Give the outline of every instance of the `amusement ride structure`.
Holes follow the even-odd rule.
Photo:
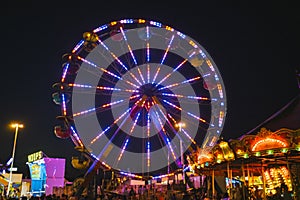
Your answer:
[[[56,136],[64,139],[69,138],[73,141],[75,148],[83,154],[85,159],[74,158],[71,163],[78,168],[87,169],[80,193],[99,169],[109,169],[121,174],[149,179],[162,175],[167,175],[173,173],[177,170],[184,170],[186,161],[185,156],[189,152],[201,147],[202,151],[210,150],[218,141],[224,125],[226,113],[226,95],[222,78],[216,65],[208,53],[198,42],[181,32],[159,22],[141,19],[123,19],[102,25],[89,32],[85,32],[82,38],[71,51],[63,56],[62,75],[59,81],[53,85],[55,91],[52,96],[55,103],[61,107],[61,112],[57,118],[62,123],[54,128]]]

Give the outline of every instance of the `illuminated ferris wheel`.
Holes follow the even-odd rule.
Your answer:
[[[222,131],[226,114],[226,96],[223,81],[215,63],[203,47],[195,40],[169,26],[164,25],[158,22],[139,19],[126,19],[118,21],[113,21],[83,34],[83,39],[79,41],[70,53],[64,56],[63,70],[60,82],[53,86],[58,90],[53,95],[54,101],[61,106],[61,113],[59,117],[65,119],[65,131],[56,126],[56,132],[59,137],[71,137],[76,147],[81,147],[87,150],[91,157],[114,169],[127,173],[152,174],[167,168],[173,170],[182,167],[182,156],[190,150],[198,146],[204,149],[213,146],[217,141]]]

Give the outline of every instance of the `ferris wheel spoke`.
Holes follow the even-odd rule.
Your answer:
[[[119,76],[103,68],[98,66],[92,62],[85,59],[79,56],[77,56],[78,59],[87,64],[89,64],[89,65],[102,71],[105,73],[109,74],[111,76],[120,80],[121,80],[123,79]]]
[[[108,126],[100,133],[90,142],[90,146],[94,144],[96,141],[108,131],[115,125],[125,116],[126,116],[126,114],[130,112],[131,108],[129,108],[124,112],[119,116],[119,117],[115,119],[113,123]],[[128,115],[127,116],[128,118]]]
[[[126,115],[126,116],[123,120],[120,125],[117,129],[117,130],[114,131],[114,133],[109,141],[105,146],[101,152],[98,156],[99,160],[102,157],[108,147],[119,131],[120,129],[124,124],[130,116],[131,115],[126,114],[129,113],[127,112],[123,113],[122,116],[123,116],[124,113],[124,116]],[[131,110],[131,108],[127,110],[130,112]],[[111,124],[113,125],[116,125],[117,121],[116,123]]]
[[[163,96],[167,96],[172,97],[180,98],[192,100],[197,100],[206,101],[210,101],[212,100],[206,97],[202,97],[187,95],[176,94],[170,93],[162,93]]]
[[[115,132],[113,136],[113,139],[117,133],[124,124],[125,123],[127,119],[129,119],[131,115],[130,115],[133,110],[135,110],[136,107],[139,106],[140,102],[143,106],[143,103],[146,101],[142,98],[141,98],[134,104],[133,108],[128,111],[130,111],[126,118],[125,118],[121,124]],[[124,143],[118,158],[118,159],[114,161],[116,162],[115,165],[121,160],[121,159],[125,150],[126,150],[128,143],[130,140],[129,136],[127,134],[126,139]],[[132,127],[130,131],[130,135],[132,135],[133,130],[136,125],[136,123],[140,115],[140,114],[139,112]]]
[[[113,139],[120,129],[124,124],[126,121],[130,116],[130,114],[135,107],[138,106],[138,102],[139,103],[144,99],[140,98],[135,104],[134,106],[129,108],[124,112],[110,125],[106,128],[105,127],[105,131],[104,131],[97,136],[96,138],[92,140],[91,144],[95,143],[95,141],[99,139],[103,134],[109,130],[115,125],[124,117],[125,117],[123,121],[122,121],[120,126],[118,128],[114,133],[110,141],[110,143],[112,139]],[[103,151],[99,154],[99,158],[103,156],[101,155],[105,152]],[[108,143],[106,146],[107,147]],[[106,149],[105,147],[104,149]]]
[[[175,154],[171,145],[170,140],[169,142],[169,137],[170,137],[167,131],[166,131],[162,122],[162,118],[163,117],[164,121],[165,119],[166,121],[173,130],[175,129],[173,127],[167,116],[160,107],[153,108],[155,109],[155,114],[157,119],[159,120],[160,128],[163,132],[165,135],[166,136],[162,136],[162,138],[166,145],[168,145],[168,147],[171,151],[173,158],[176,158]],[[163,116],[161,117],[160,114],[161,114]]]
[[[158,112],[156,110],[155,112],[156,116],[159,122],[160,128],[164,134],[165,135],[159,134],[161,137],[163,142],[167,145],[168,149],[170,149],[174,160],[176,160],[176,156],[173,149],[171,144],[169,138],[167,131],[165,129],[160,116]],[[160,134],[160,131],[159,132]]]
[[[160,71],[161,67],[159,66],[157,69],[152,81],[152,83],[153,85]]]
[[[137,93],[138,91],[139,90],[126,89],[116,88],[101,86],[97,86],[96,89],[100,90],[109,91],[120,92],[133,93]]]
[[[163,102],[164,102],[176,109],[183,112],[189,116],[193,117],[193,118],[198,120],[202,122],[202,123],[206,123],[207,124],[206,120],[203,119],[190,112],[184,110],[180,107],[164,99]]]
[[[120,30],[125,41],[131,56],[133,60],[135,65],[137,66],[137,62],[132,50],[131,46],[128,44],[127,38],[125,32],[124,32],[122,27],[120,27]]]
[[[151,144],[149,139],[150,137],[150,124],[151,126],[150,118],[150,114],[148,111],[147,116],[147,131],[146,129],[147,133],[147,143],[146,147],[147,157],[147,163],[148,171],[150,166],[151,162],[150,157],[150,152]]]
[[[150,83],[150,66],[151,65],[147,64],[147,83]]]
[[[149,26],[146,26],[145,29],[145,35],[146,33],[145,41],[147,41],[146,44],[146,48],[145,46],[146,50],[146,62],[148,63],[150,60],[150,42],[149,44],[150,34],[151,36]],[[148,82],[149,84],[149,81]]]
[[[97,95],[101,90],[103,93],[101,94],[105,94],[104,92],[112,92],[129,93],[135,93],[139,91],[137,90],[135,90],[123,88],[110,87],[102,86],[95,86],[88,84],[82,84],[70,83],[69,82],[68,87],[78,88],[82,89],[75,92],[77,93],[81,93],[94,94],[96,90]]]
[[[134,80],[136,80],[136,81],[141,87],[142,84],[135,75],[131,72],[129,72],[129,73]],[[139,87],[139,86],[138,85],[138,87]]]
[[[152,83],[153,84],[155,82],[159,72],[161,68],[161,64],[162,66],[164,62],[167,55],[169,51],[174,38],[174,35],[172,35],[172,36],[167,47],[161,60],[158,68],[157,69],[157,70],[153,78]]]
[[[123,79],[124,81],[124,82],[135,88],[139,88],[139,86],[131,82],[132,81],[124,80],[123,78],[116,74],[104,68],[98,66],[92,62],[85,59],[79,56],[77,56],[77,59],[82,61],[82,62],[86,63],[91,66],[98,69],[104,73],[108,74],[109,75],[114,78],[118,78],[117,79],[122,81]],[[114,83],[111,79],[106,79],[108,78],[105,79],[107,82]],[[131,73],[131,74],[136,80],[136,77]],[[96,74],[94,75],[98,76],[100,75]],[[92,72],[90,71],[89,71],[90,73]]]
[[[93,107],[93,108],[88,109],[80,112],[74,113],[72,116],[73,118],[79,116],[85,115],[89,113],[93,112],[97,109]]]
[[[162,123],[162,119],[160,115],[158,114],[160,113],[166,121],[168,120],[165,116],[165,115],[161,109],[159,108],[154,108],[155,117],[156,117],[159,122],[160,127],[159,128],[165,133],[168,138],[169,136],[169,135],[166,130],[165,131],[164,124]],[[159,130],[158,127],[157,130]],[[154,123],[155,128],[157,125],[155,127],[155,125]]]
[[[123,156],[123,154],[128,144],[129,140],[129,138],[127,138],[124,145],[123,146],[121,151],[117,160],[117,162],[119,162]]]
[[[190,79],[184,81],[171,84],[160,88],[158,89],[160,90],[172,88],[178,86],[182,86],[183,84],[187,84],[200,79],[202,77],[197,76],[197,77]]]
[[[120,154],[118,158],[118,161],[120,161],[123,155],[124,151],[125,151],[129,141],[130,140],[129,136],[131,136],[133,132],[138,120],[140,116],[140,113],[138,113],[134,122],[130,130],[129,135],[126,136],[126,138],[125,143],[124,143]]]
[[[161,84],[166,80],[175,72],[181,67],[188,61],[188,59],[184,59],[176,68],[174,68],[172,72],[168,74],[160,81],[155,85],[157,86]]]
[[[177,131],[177,133],[179,133],[183,132],[184,134],[189,140],[191,142],[194,144],[196,144],[196,141],[192,138],[194,137],[191,137],[189,133],[184,128],[180,127],[180,131]],[[172,120],[174,122],[175,126],[179,124],[180,123],[182,122],[177,121],[170,115],[168,115]],[[198,125],[189,121],[189,125],[193,125],[196,126]],[[182,140],[183,140],[183,136],[182,138],[179,134],[179,138]],[[181,121],[185,121],[184,119]],[[186,121],[188,121],[187,119]]]
[[[177,135],[178,134],[182,132],[184,133],[184,137],[185,135],[189,140],[191,142],[194,144],[196,144],[196,141],[192,138],[194,137],[191,137],[189,133],[184,128],[180,127],[180,131],[176,131]],[[170,113],[169,115],[168,113],[168,117],[174,122],[172,123],[176,125],[175,126],[179,124],[180,122],[175,120]],[[177,136],[181,139],[180,140],[184,141],[183,140],[183,137],[180,135]],[[189,125],[191,125],[194,123],[189,122]],[[197,125],[195,124],[194,124],[195,126]],[[172,128],[175,129],[175,128],[176,127]],[[186,121],[188,121],[187,119]]]
[[[92,62],[85,59],[79,56],[77,56],[77,59],[82,61],[82,62],[86,63],[95,68],[97,68],[104,73],[105,73],[113,77],[119,79],[117,80],[122,80],[126,79],[125,75],[122,79],[121,76],[122,72],[120,70],[119,71],[117,66],[116,68],[116,64],[112,64],[111,66],[113,67],[114,71],[118,72],[118,76],[117,74],[110,71],[104,68],[98,66]],[[130,85],[136,88],[140,87],[130,81],[126,80],[125,82]],[[112,84],[114,83],[111,79],[107,78],[105,78],[103,79]],[[132,75],[135,80],[136,78],[135,76],[131,74],[131,77]],[[108,62],[111,62],[107,59],[104,59]],[[101,56],[105,58],[105,56],[103,55]],[[99,76],[97,73],[96,76]],[[89,71],[90,73],[92,72],[90,71]],[[137,82],[139,82],[138,79]],[[123,62],[122,64],[124,65]],[[119,62],[121,62],[120,60]],[[126,68],[127,70],[127,67]]]
[[[184,128],[181,128],[181,130],[188,139],[194,144],[196,144],[196,142],[187,132]]]
[[[117,62],[118,60],[118,62],[127,72],[129,70],[127,66],[125,66],[117,56],[106,46],[102,40],[98,39],[98,41],[105,49]]]
[[[137,115],[135,120],[130,130],[129,134],[132,135],[133,132],[135,127],[136,127],[136,125],[141,113],[139,112]]]
[[[78,112],[73,114],[73,117],[77,117],[85,115],[96,111],[98,113],[105,110],[105,109],[109,109],[109,108],[118,104],[124,103],[125,99],[121,99],[116,101],[108,103],[107,103],[95,108],[96,107],[88,109],[87,109],[83,111]]]
[[[119,80],[123,80],[128,84],[134,87],[135,88],[139,88],[139,86],[135,84],[130,81],[126,80],[128,79],[125,80],[121,77],[117,75],[106,69],[99,67],[95,64],[85,59],[78,56],[78,59],[96,68],[97,68],[103,72],[108,74],[113,77],[118,79]],[[134,74],[129,71],[130,74],[134,79],[135,80],[141,85],[140,81],[136,78]],[[109,80],[110,82],[112,81],[110,80]]]
[[[170,49],[172,43],[175,35],[172,35],[172,36],[166,49],[162,59],[160,63],[162,65],[163,64],[168,53]]]
[[[134,80],[140,85],[142,85],[140,81],[136,78],[134,74],[130,72],[129,67],[126,66],[112,51],[99,39],[98,38],[99,43],[106,49],[113,58],[115,60],[128,72],[129,72],[129,73]],[[132,50],[131,53],[133,57],[135,62],[136,62],[136,61],[132,52]],[[128,46],[130,49],[131,51],[131,49],[130,46]]]
[[[138,91],[139,90],[125,89],[111,87],[99,86],[86,85],[84,84],[79,84],[69,83],[68,86],[70,87],[74,87],[86,89],[95,89],[99,91],[109,91],[120,92],[133,93],[137,93]],[[88,91],[90,90],[85,90]],[[94,91],[93,92],[94,94]]]
[[[143,83],[144,85],[146,83],[141,71],[140,68],[136,68],[138,69],[138,72],[140,76]]]

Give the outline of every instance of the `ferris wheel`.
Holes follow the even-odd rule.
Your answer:
[[[212,147],[218,140],[224,125],[226,113],[226,95],[222,78],[215,63],[203,47],[195,40],[171,27],[158,22],[141,19],[124,19],[110,22],[83,34],[83,39],[78,42],[70,53],[64,56],[65,61],[60,82],[54,85],[57,91],[53,95],[53,99],[61,108],[61,113],[59,117],[65,119],[65,128],[56,127],[57,136],[64,138],[71,137],[76,147],[85,148],[92,157],[113,169],[128,173],[145,174],[143,173],[162,174],[161,170],[168,169],[167,173],[183,166],[183,155],[195,147],[207,148]]]

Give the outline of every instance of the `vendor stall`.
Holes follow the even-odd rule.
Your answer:
[[[31,192],[33,196],[41,196],[42,194],[49,195],[53,193],[53,188],[56,187],[64,187],[65,162],[65,158],[52,158],[46,157],[44,153],[41,151],[28,155],[28,161],[27,163],[30,171],[31,179]]]

